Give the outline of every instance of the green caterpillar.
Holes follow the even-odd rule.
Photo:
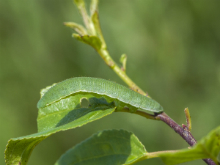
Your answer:
[[[110,81],[102,79],[97,78],[83,77],[77,77],[75,78],[71,78],[58,83],[50,88],[43,96],[40,100],[37,105],[38,109],[43,108],[60,100],[71,95],[75,95],[80,93],[83,94],[83,93],[88,94],[93,94],[94,96],[95,97],[100,96],[98,97],[103,97],[107,100],[109,101],[113,101],[118,108],[118,106],[123,107],[128,107],[132,112],[132,110],[136,110],[138,109],[144,111],[149,111],[157,113],[163,112],[163,108],[162,107],[159,103],[152,99],[142,95],[126,87]]]

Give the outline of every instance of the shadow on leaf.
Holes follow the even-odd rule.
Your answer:
[[[92,97],[94,98],[89,98],[88,102],[88,106],[87,108],[83,108],[75,109],[72,110],[67,114],[57,123],[56,127],[59,127],[75,121],[79,119],[85,119],[85,120],[90,118],[97,114],[101,111],[103,111],[107,109],[114,108],[114,103],[109,103],[103,98],[98,98]],[[75,107],[80,107],[83,106],[79,104]]]

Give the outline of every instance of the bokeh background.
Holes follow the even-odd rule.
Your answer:
[[[167,114],[180,124],[185,123],[184,108],[189,107],[192,119],[193,134],[198,140],[220,124],[220,20],[220,1],[216,0],[211,1],[201,0],[184,0],[180,1],[170,0],[117,0],[105,1],[101,0],[99,5],[100,19],[102,28],[110,53],[118,64],[121,54],[126,53],[128,57],[127,68],[127,73],[141,88],[149,93],[151,97],[161,103]],[[39,91],[44,87],[71,77],[84,76],[98,77],[114,81],[126,85],[116,75],[102,60],[92,48],[71,38],[72,30],[64,26],[62,22],[71,21],[82,23],[80,15],[71,0],[2,0],[0,4],[0,136],[0,164],[4,164],[4,157],[3,153],[7,142],[10,138],[23,136],[37,132],[37,110],[36,105],[40,97]],[[136,134],[149,152],[164,150],[182,149],[189,146],[177,134],[162,122],[147,120],[142,117],[125,113],[116,113],[82,127],[55,134],[40,143],[34,150],[28,163],[32,165],[47,165],[52,164],[68,149],[100,130],[116,128],[129,130]],[[158,158],[137,163],[138,165],[147,164],[163,165],[162,161]],[[184,164],[191,165],[198,165],[205,164],[200,160]]]

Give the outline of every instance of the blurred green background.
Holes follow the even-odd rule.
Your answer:
[[[120,54],[126,53],[128,57],[127,68],[127,74],[145,91],[163,106],[167,114],[180,124],[185,123],[184,108],[189,107],[192,119],[193,128],[192,133],[198,140],[220,124],[220,20],[220,1],[216,0],[211,1],[203,0],[184,0],[180,1],[170,0],[112,0],[110,1],[101,1],[99,7],[101,25],[111,56],[119,63]],[[40,97],[39,91],[44,87],[71,77],[84,76],[98,77],[114,81],[125,85],[116,75],[102,60],[94,50],[88,46],[77,41],[71,37],[72,30],[64,26],[62,22],[71,21],[82,23],[80,15],[71,0],[6,0],[2,0],[0,4],[0,127],[1,134],[0,139],[0,164],[4,164],[4,157],[3,153],[7,142],[10,138],[22,136],[37,132],[37,110],[36,105]],[[149,152],[161,150],[169,150],[185,148],[189,146],[177,134],[162,122],[147,120],[142,117],[125,113],[117,113],[76,129],[58,133],[46,139],[35,148],[28,163],[34,165],[45,165],[52,164],[58,159],[60,155],[73,146],[100,130],[116,128],[129,130],[136,134]],[[153,159],[138,163],[138,165],[147,164],[163,165],[161,159]],[[200,160],[184,164],[190,165],[205,164]]]

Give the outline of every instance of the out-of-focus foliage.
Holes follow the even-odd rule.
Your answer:
[[[192,132],[198,140],[212,129],[219,125],[220,107],[220,32],[219,11],[220,1],[190,0],[181,1],[169,0],[112,0],[110,1],[101,1],[99,5],[100,20],[105,39],[111,55],[118,63],[122,53],[126,53],[128,58],[126,69],[127,73],[141,88],[149,93],[151,97],[160,102],[168,114],[181,125],[185,120],[183,109],[188,106],[192,119]],[[30,1],[24,0],[8,0],[0,2],[0,126],[1,135],[0,148],[0,164],[4,164],[3,152],[8,139],[31,134],[37,131],[36,121],[37,115],[36,104],[40,97],[40,89],[52,84],[71,77],[82,76],[100,77],[124,84],[104,63],[93,49],[71,37],[71,31],[61,23],[71,21],[82,23],[80,16],[71,0],[53,1],[34,0]],[[45,165],[54,163],[66,150],[100,130],[112,128],[122,128],[133,132],[151,153],[153,151],[184,148],[188,146],[182,139],[163,123],[124,113],[117,113],[103,119],[74,130],[60,133],[47,139],[36,147],[30,158],[29,164],[35,165],[40,164]],[[136,164],[163,164],[160,159],[145,160]],[[185,164],[201,165],[203,161],[199,160]]]

